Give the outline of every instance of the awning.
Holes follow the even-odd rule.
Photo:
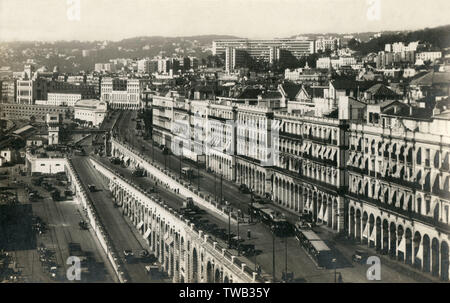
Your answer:
[[[333,149],[332,153],[331,151],[330,159],[332,160],[334,157],[337,151],[336,149]]]
[[[320,204],[318,212],[318,219],[323,220],[322,206]]]
[[[405,237],[402,237],[402,238],[398,246],[398,251],[403,252],[401,253],[405,253],[406,249],[406,242]]]
[[[124,157],[123,161],[126,162],[130,159],[127,155],[126,157]]]
[[[329,207],[326,207],[325,213],[324,216],[325,220],[329,223],[328,221],[328,217]]]
[[[416,255],[415,253],[415,258],[420,258],[418,259],[422,260],[423,254],[423,246],[422,242],[419,246],[419,250],[418,248]]]
[[[170,236],[166,239],[168,240],[165,240],[165,243],[170,246],[173,242],[174,241],[172,236]]]
[[[366,223],[365,228],[364,228],[362,236],[368,238],[368,229],[369,225],[370,224]]]
[[[143,221],[140,221],[137,226],[136,228],[139,230],[140,229],[141,229],[144,223]]]
[[[150,228],[145,232],[144,237],[146,240],[148,238],[151,232],[151,228]]]
[[[375,243],[376,239],[375,240],[376,236],[375,238],[376,235],[376,231],[375,233],[376,228],[374,227],[373,227],[369,237],[369,241],[374,241]]]

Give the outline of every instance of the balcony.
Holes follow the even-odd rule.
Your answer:
[[[441,231],[445,233],[450,233],[450,226],[447,224],[438,221],[431,217],[424,216],[415,212],[402,209],[389,204],[383,203],[378,200],[368,197],[364,195],[352,193],[347,193],[347,197],[361,202],[370,204],[375,206],[382,210],[404,217],[408,219],[413,220],[424,223],[436,228]]]
[[[309,155],[309,154],[304,153],[302,156],[304,159],[308,159],[313,161],[319,163],[332,166],[337,166],[337,161],[335,161],[327,159],[323,159]]]
[[[331,138],[326,139],[324,138],[314,136],[310,135],[307,135],[306,138],[315,142],[326,144],[331,144],[332,142]]]
[[[397,184],[402,186],[417,190],[421,190],[422,188],[422,186],[416,182],[413,182],[405,180],[400,178],[389,176],[383,176],[379,173],[377,173],[377,178],[384,181]]]
[[[366,168],[362,169],[358,167],[352,166],[347,166],[347,169],[351,171],[365,175],[366,175],[370,174],[368,173],[368,169]]]

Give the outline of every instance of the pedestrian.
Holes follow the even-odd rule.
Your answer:
[[[247,235],[248,239],[251,239],[251,231],[249,228],[247,231]]]
[[[343,283],[343,281],[341,273],[339,273],[338,278],[338,283]]]

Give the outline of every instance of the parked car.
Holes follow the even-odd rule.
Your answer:
[[[356,250],[354,254],[352,256],[352,262],[355,262],[360,264],[364,264],[366,261],[368,257],[368,253],[363,251],[357,250]]]
[[[246,184],[242,184],[239,186],[239,190],[240,192],[245,194],[250,193],[250,191],[247,185]]]

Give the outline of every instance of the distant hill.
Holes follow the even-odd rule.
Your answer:
[[[199,60],[204,59],[211,55],[210,49],[212,45],[212,41],[216,39],[225,39],[240,38],[235,36],[225,35],[197,35],[199,36],[177,37],[149,36],[144,36],[129,38],[118,41],[56,41],[52,42],[28,41],[0,42],[0,66],[10,66],[14,71],[23,70],[23,65],[27,59],[32,59],[36,62],[38,67],[45,66],[52,68],[57,64],[62,72],[76,72],[80,70],[88,71],[93,69],[95,63],[103,63],[116,58],[134,58],[153,57],[160,54],[168,56],[193,56],[199,58]],[[82,56],[82,50],[91,50],[90,55],[85,57]],[[7,49],[8,55],[4,57],[2,52],[6,52]]]
[[[384,50],[386,44],[390,44],[396,42],[402,42],[406,43],[418,41],[431,44],[435,48],[441,50],[450,47],[450,25],[433,28],[427,28],[420,30],[403,32],[392,34],[384,34],[380,37],[369,40],[369,41],[360,43],[354,39],[350,40],[348,45],[350,48],[363,54],[367,54],[372,52],[376,52]]]

